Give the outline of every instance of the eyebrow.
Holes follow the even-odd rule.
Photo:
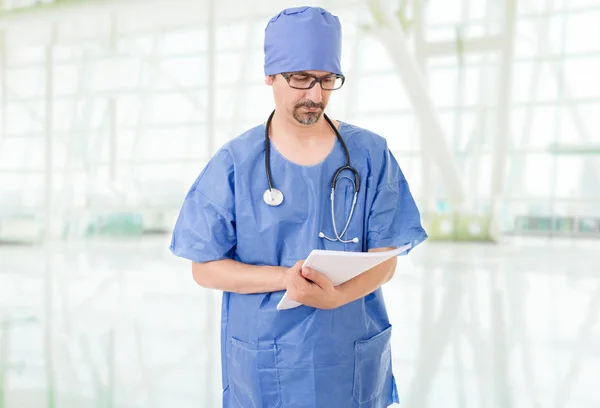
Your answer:
[[[332,73],[328,73],[321,76],[316,76],[318,75],[311,74],[305,71],[296,71],[298,72],[293,72],[293,74],[297,74],[310,76],[313,77],[322,78],[330,76],[334,76],[337,74]]]

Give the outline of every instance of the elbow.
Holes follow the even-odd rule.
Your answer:
[[[386,276],[385,279],[384,283],[386,283],[390,281],[393,277],[394,276],[397,264],[397,260],[395,258],[394,260],[390,266],[390,267]]]
[[[192,262],[192,275],[194,280],[199,286],[210,289],[214,288],[214,283],[212,282],[209,265],[206,263],[200,263]]]

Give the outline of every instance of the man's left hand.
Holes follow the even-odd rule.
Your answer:
[[[310,268],[292,268],[288,270],[287,285],[287,295],[290,299],[311,307],[322,309],[331,309],[339,307],[342,303],[340,293],[326,276]]]

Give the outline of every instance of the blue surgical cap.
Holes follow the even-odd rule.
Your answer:
[[[338,18],[322,8],[316,7],[297,7],[283,10],[269,21],[265,30],[265,41],[264,46],[265,56],[264,67],[265,75],[272,75],[284,72],[319,70],[341,75],[341,25]]]

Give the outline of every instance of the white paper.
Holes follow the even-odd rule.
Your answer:
[[[375,252],[354,252],[323,250],[313,250],[304,262],[303,267],[309,267],[323,274],[330,279],[335,287],[353,278],[385,261],[410,249],[411,244],[406,245],[389,251]],[[302,305],[299,303],[288,299],[285,292],[277,307],[278,310],[290,309]]]

